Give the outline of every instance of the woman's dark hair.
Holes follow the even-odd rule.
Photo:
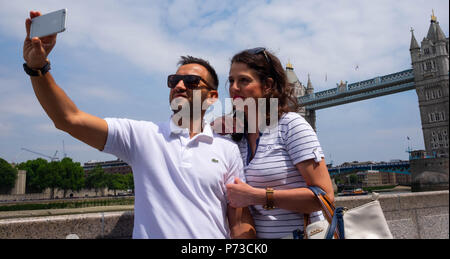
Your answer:
[[[278,118],[281,118],[283,114],[290,112],[297,112],[299,109],[299,105],[296,97],[293,95],[294,89],[292,85],[288,83],[287,76],[285,71],[279,59],[265,48],[256,48],[254,49],[245,50],[233,56],[231,60],[231,65],[234,63],[242,63],[247,65],[251,69],[256,71],[262,84],[265,85],[268,78],[272,78],[274,82],[268,92],[264,94],[264,98],[266,98],[266,123],[270,123],[270,98],[278,98]],[[243,133],[235,133],[231,136],[236,142],[243,138]],[[246,121],[244,126],[247,126]]]

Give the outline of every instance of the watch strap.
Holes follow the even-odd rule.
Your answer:
[[[23,65],[24,71],[30,76],[35,76],[33,77],[45,75],[51,68],[50,63],[47,59],[47,62],[42,68],[37,70],[33,69],[31,69],[25,62]]]

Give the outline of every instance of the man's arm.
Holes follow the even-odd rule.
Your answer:
[[[37,76],[31,76],[30,78],[37,98],[47,114],[54,123],[55,127],[68,133],[83,142],[102,151],[105,146],[108,132],[108,127],[106,121],[95,116],[82,112],[56,83],[49,71],[45,75]],[[28,67],[37,70],[43,67],[47,61],[47,57],[56,43],[56,35],[46,36],[47,37],[29,39],[31,22],[31,19],[27,19],[26,22],[26,29],[27,35],[24,42],[23,55]],[[30,14],[30,18],[33,18],[41,15],[40,12],[32,12]]]
[[[256,231],[254,225],[253,219],[248,208],[234,208],[228,205],[227,211],[230,230],[231,232],[231,238],[236,239],[256,239]]]

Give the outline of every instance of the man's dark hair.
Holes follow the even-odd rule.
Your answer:
[[[181,60],[177,64],[181,66],[189,64],[198,64],[206,68],[211,76],[214,82],[213,81],[213,85],[215,88],[217,90],[219,83],[218,77],[215,70],[214,69],[210,64],[209,62],[203,59],[190,56],[181,56]]]

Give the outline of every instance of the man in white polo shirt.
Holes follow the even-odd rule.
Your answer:
[[[57,128],[67,133],[93,147],[115,155],[130,164],[133,168],[135,189],[135,212],[133,238],[255,238],[255,232],[252,219],[247,208],[235,209],[228,205],[226,198],[226,184],[233,182],[235,177],[243,178],[243,166],[237,146],[230,141],[214,134],[209,125],[203,123],[204,109],[200,109],[200,114],[195,113],[194,101],[197,93],[201,102],[212,103],[217,97],[218,80],[215,71],[206,61],[191,57],[182,57],[177,73],[168,77],[168,85],[171,89],[169,98],[175,113],[166,123],[156,123],[123,119],[102,119],[81,111],[55,82],[49,71],[50,67],[46,58],[56,43],[56,35],[39,38],[29,39],[31,19],[26,20],[27,37],[24,43],[24,70],[30,77],[36,95],[42,106]],[[181,112],[188,106],[189,121],[177,114]],[[30,12],[30,18],[40,16],[40,12]]]

